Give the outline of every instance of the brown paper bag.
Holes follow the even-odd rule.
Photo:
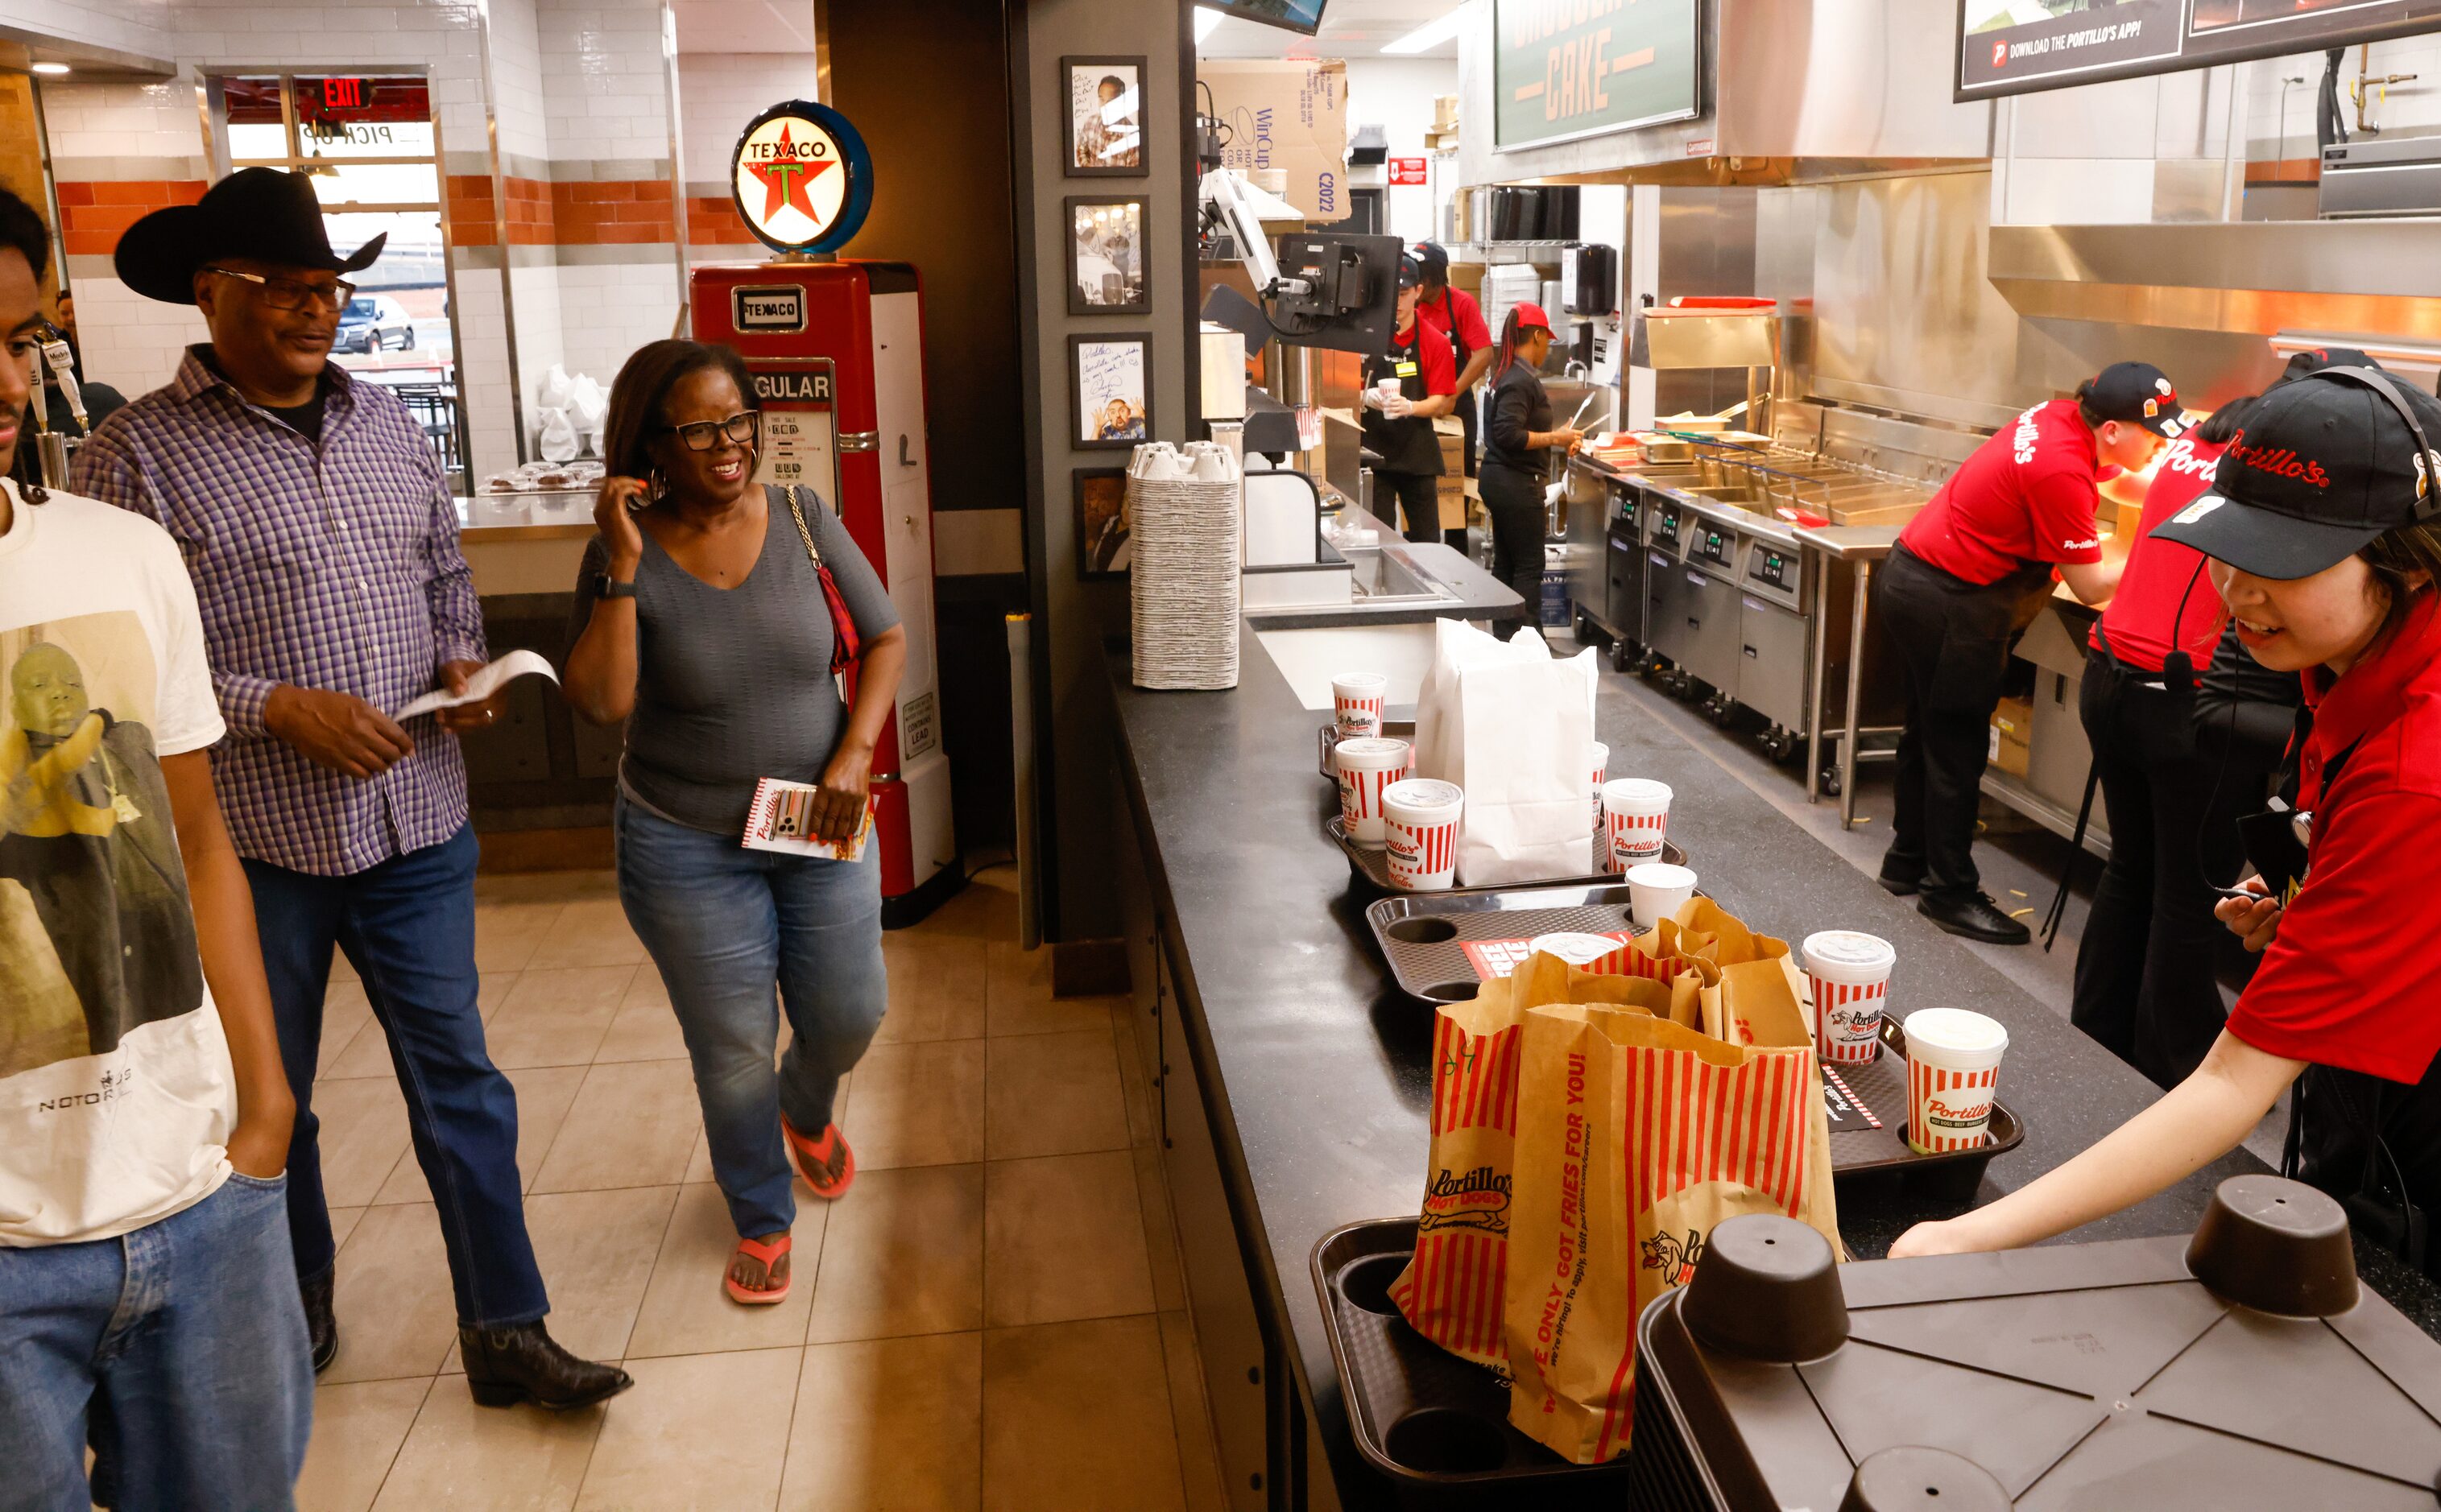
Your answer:
[[[1513,1166],[1518,1038],[1526,1008],[1544,1002],[1596,1005],[1640,1016],[1700,1017],[1695,979],[1681,985],[1638,978],[1584,973],[1548,953],[1537,952],[1506,978],[1487,981],[1475,999],[1440,1006],[1436,1016],[1431,1144],[1415,1255],[1388,1293],[1416,1331],[1453,1353],[1500,1371],[1507,1367],[1501,1338]]]
[[[1528,1013],[1518,1053],[1515,1162],[1505,1301],[1505,1342],[1512,1377],[1510,1422],[1572,1463],[1602,1463],[1628,1449],[1633,1396],[1636,1322],[1645,1305],[1689,1279],[1709,1232],[1726,1217],[1777,1212],[1808,1223],[1838,1245],[1824,1112],[1812,1047],[1733,1044],[1673,1022],[1569,1006],[1540,1006]],[[1770,1024],[1769,992],[1755,988],[1758,1032]]]

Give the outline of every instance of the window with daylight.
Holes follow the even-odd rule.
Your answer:
[[[207,81],[221,171],[260,165],[308,175],[323,207],[331,244],[344,255],[377,235],[389,235],[383,253],[371,266],[346,277],[357,289],[340,314],[334,359],[358,376],[393,387],[420,419],[455,487],[466,492],[467,472],[439,141],[428,80],[415,74],[295,74],[270,72],[213,78]]]

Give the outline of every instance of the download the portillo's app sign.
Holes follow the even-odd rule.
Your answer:
[[[1955,98],[1962,100],[2206,66],[2252,58],[2285,56],[2441,28],[2441,0],[1959,0],[1959,40]]]
[[[1700,0],[1494,0],[1494,147],[1504,151],[1692,117],[1702,112]]]

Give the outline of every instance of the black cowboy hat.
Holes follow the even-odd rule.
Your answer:
[[[196,204],[159,209],[141,218],[123,233],[113,257],[118,277],[133,290],[151,298],[177,304],[193,304],[192,275],[206,264],[221,259],[244,258],[271,263],[347,273],[361,270],[381,255],[388,234],[377,235],[343,259],[331,248],[319,202],[305,176],[257,166],[237,171],[213,185]]]

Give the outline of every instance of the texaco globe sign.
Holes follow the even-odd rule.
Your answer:
[[[873,189],[871,161],[860,136],[841,114],[819,103],[793,99],[769,108],[747,125],[733,151],[733,201],[748,227],[764,243],[781,253],[833,252],[856,234],[870,208]]]

